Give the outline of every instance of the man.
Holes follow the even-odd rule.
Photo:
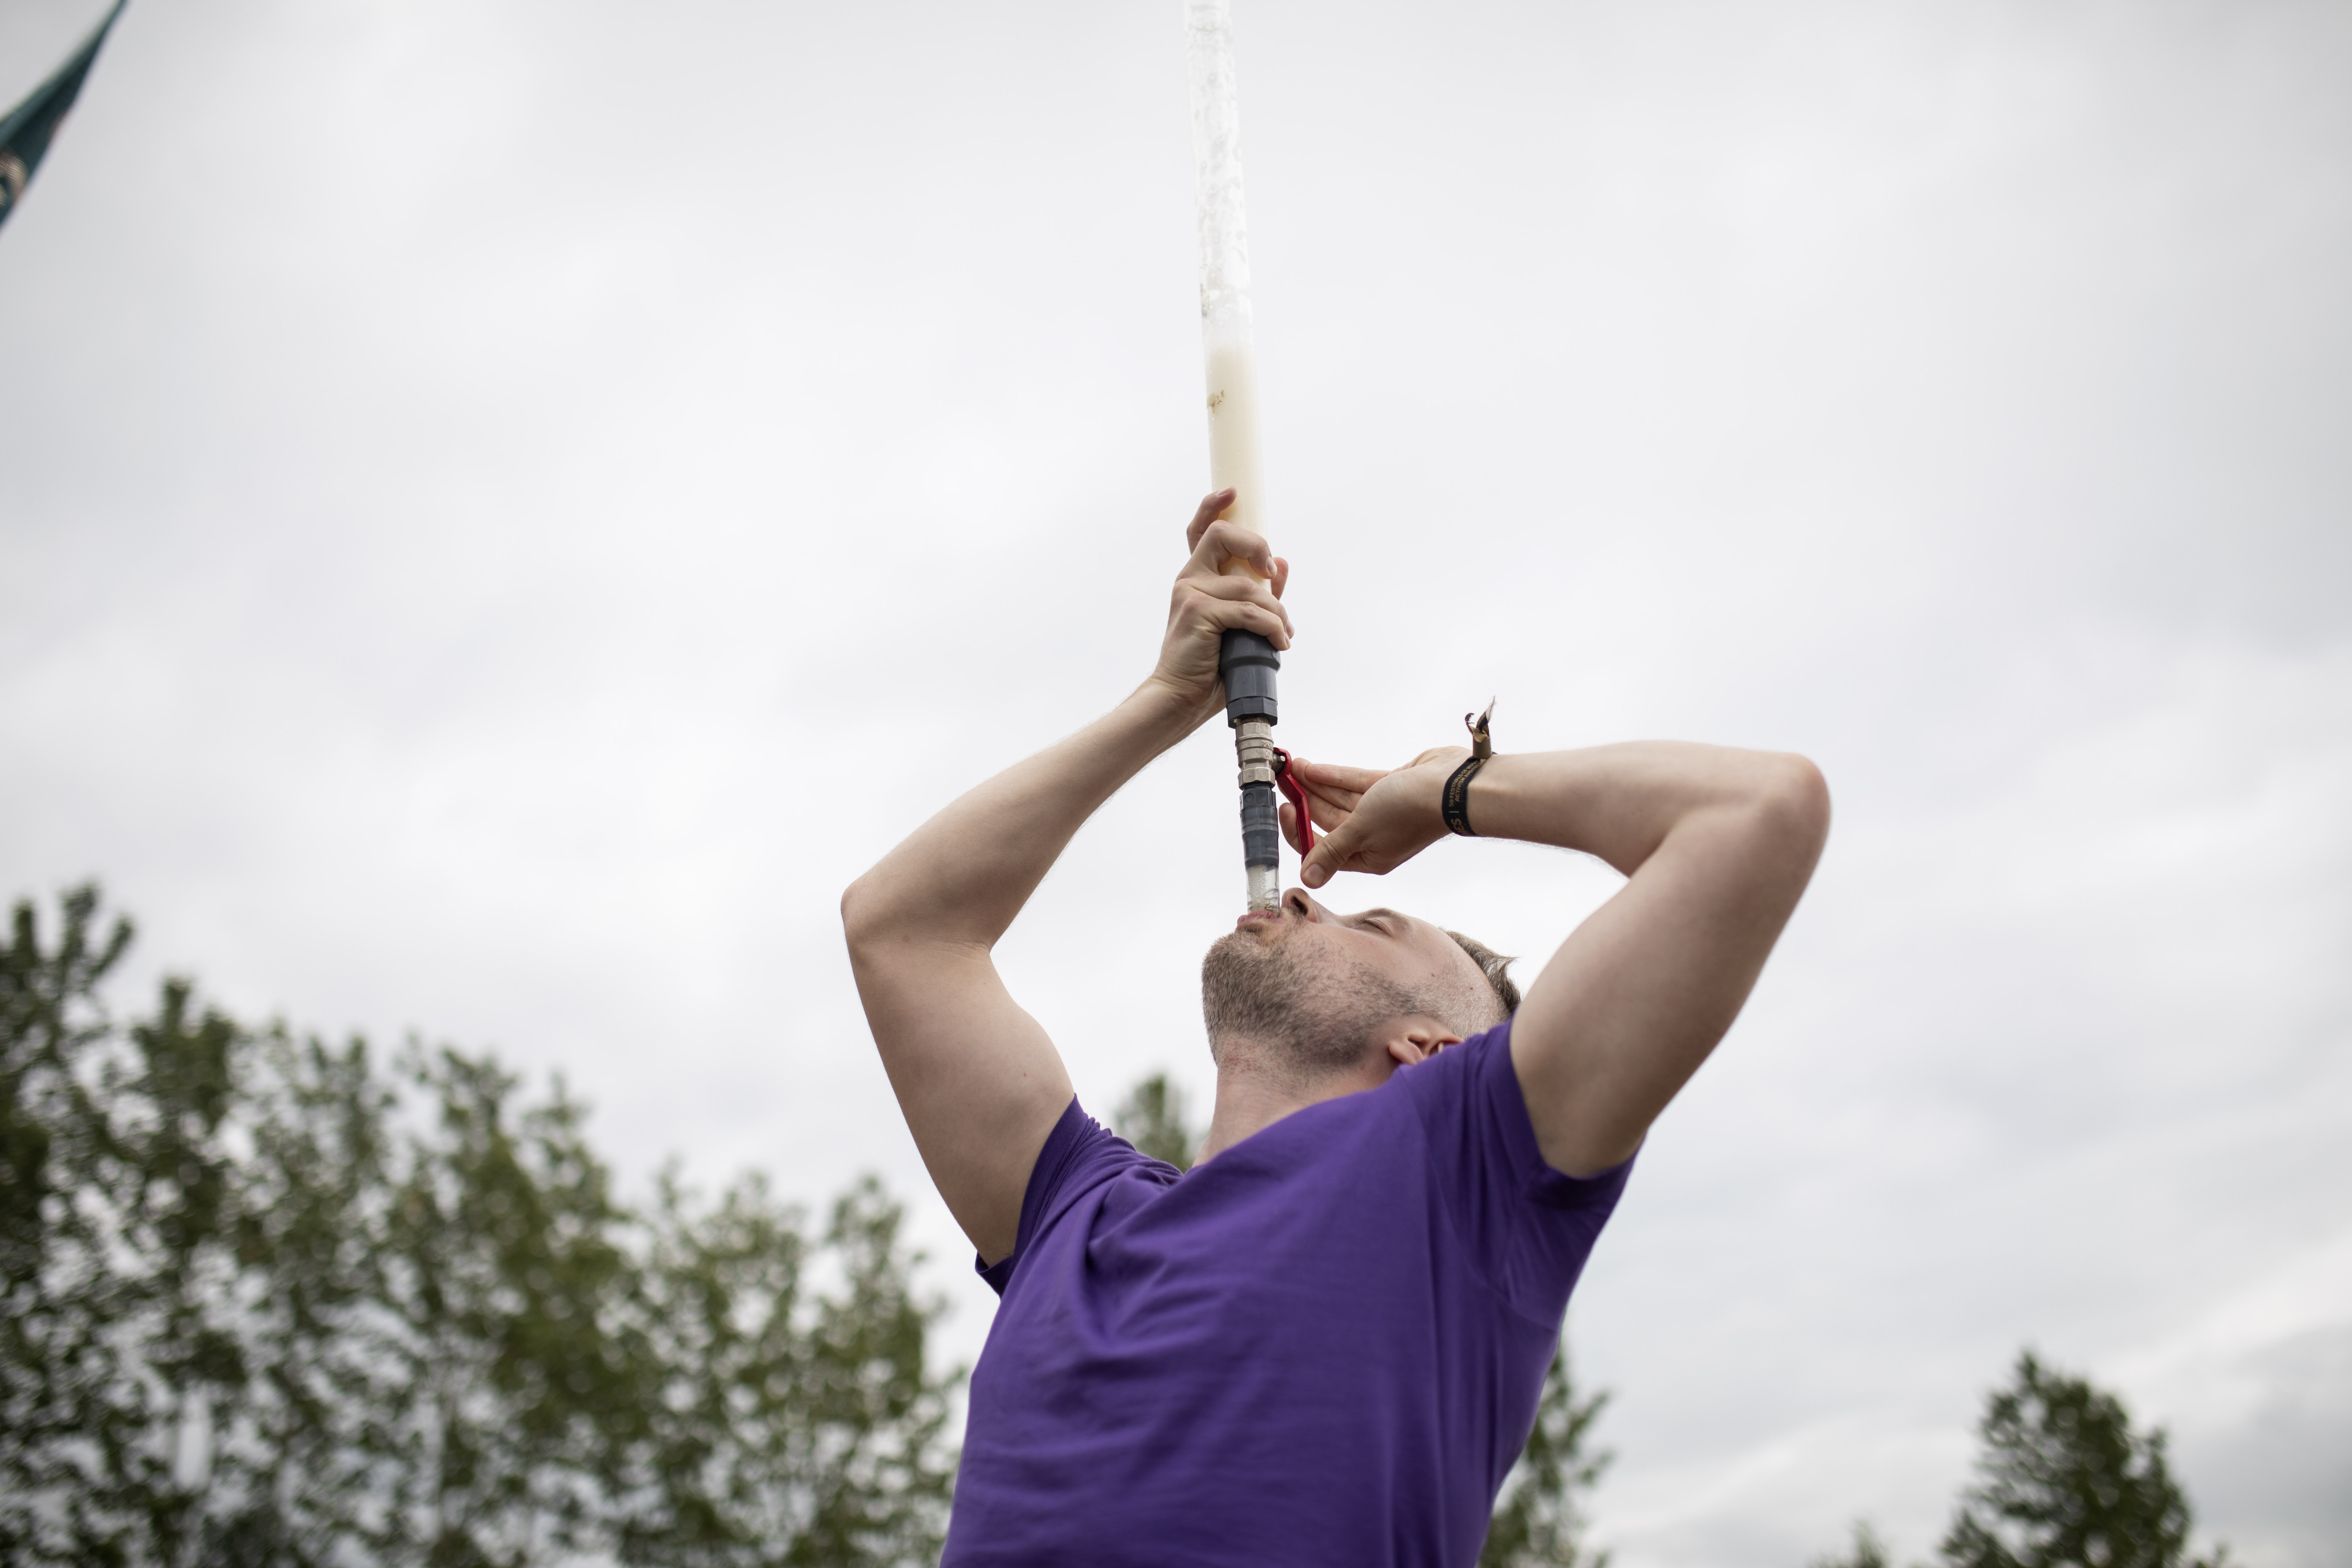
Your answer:
[[[1469,829],[1582,850],[1610,862],[1628,882],[1570,935],[1519,1001],[1497,958],[1424,921],[1385,909],[1339,916],[1297,889],[1215,942],[1202,965],[1203,1006],[1218,1089],[1202,1159],[1188,1174],[1146,1158],[1084,1115],[1051,1041],[1003,988],[989,955],[1078,826],[1131,776],[1221,710],[1219,634],[1241,626],[1289,647],[1286,562],[1221,515],[1231,491],[1208,496],[1192,521],[1157,668],[1111,714],[964,795],[910,836],[846,892],[843,911],[858,987],[885,1065],[928,1169],[1003,1300],[971,1383],[969,1426],[944,1564],[1472,1564],[1497,1490],[1527,1436],[1570,1290],[1649,1125],[1728,1028],[1808,881],[1828,826],[1825,786],[1802,758],[1659,742],[1490,759],[1469,779]],[[1391,772],[1297,763],[1326,834],[1301,866],[1309,889],[1341,872],[1386,873],[1448,834],[1440,795],[1466,752],[1446,747]],[[1219,574],[1237,556],[1260,575]]]

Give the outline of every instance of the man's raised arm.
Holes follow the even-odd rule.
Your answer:
[[[1152,674],[1108,715],[963,795],[917,830],[848,889],[841,905],[856,984],[887,1074],[935,1185],[982,1256],[993,1262],[1013,1250],[1023,1196],[1039,1149],[1073,1094],[1067,1074],[1045,1032],[1007,993],[990,953],[1081,824],[1143,766],[1219,710],[1223,702],[1215,668],[1222,631],[1244,627],[1288,647],[1289,620],[1276,599],[1287,572],[1257,535],[1213,520],[1233,496],[1222,491],[1204,500],[1186,534],[1192,555],[1175,584],[1162,650]],[[1233,556],[1249,561],[1269,582],[1218,571]],[[1008,610],[1035,603],[1024,593]]]
[[[1819,772],[1802,757],[1656,741],[1560,752],[1496,755],[1474,775],[1466,799],[1469,824],[1478,835],[1542,842],[1594,854],[1628,877],[1628,883],[1571,933],[1528,991],[1512,1024],[1512,1057],[1546,1162],[1570,1175],[1589,1175],[1630,1157],[1654,1119],[1728,1030],[1807,884],[1828,832],[1829,798]],[[1440,797],[1446,777],[1468,753],[1449,747],[1390,773],[1298,763],[1322,816],[1336,824],[1303,866],[1302,881],[1319,887],[1336,870],[1388,871],[1446,834]]]

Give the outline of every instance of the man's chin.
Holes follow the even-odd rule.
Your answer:
[[[1259,991],[1272,982],[1276,969],[1286,970],[1289,963],[1286,925],[1278,921],[1250,921],[1213,940],[1203,957],[1203,979],[1219,973],[1253,992]]]

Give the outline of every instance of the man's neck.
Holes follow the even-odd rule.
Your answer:
[[[1286,1117],[1314,1103],[1380,1087],[1394,1073],[1397,1065],[1385,1051],[1368,1052],[1358,1068],[1306,1078],[1269,1064],[1266,1053],[1249,1042],[1234,1041],[1221,1047],[1214,1108],[1208,1131],[1195,1163],[1202,1163]]]

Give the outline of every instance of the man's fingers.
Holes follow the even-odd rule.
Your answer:
[[[1360,800],[1360,796],[1348,794],[1336,794],[1310,788],[1306,792],[1311,803],[1316,822],[1319,825],[1335,826],[1352,814]]]
[[[1293,752],[1289,763],[1292,777],[1300,784],[1311,804],[1317,825],[1334,825],[1351,813],[1361,798],[1360,792],[1336,788],[1319,782],[1315,775],[1317,765]]]
[[[1296,759],[1293,763],[1311,788],[1346,793],[1359,797],[1387,773],[1388,770],[1374,770]]]
[[[1277,619],[1285,626],[1286,636],[1292,629],[1287,609],[1280,604],[1265,583],[1255,578],[1238,575],[1187,579],[1182,585],[1185,590],[1212,599],[1254,603]]]
[[[1289,629],[1281,614],[1250,599],[1228,599],[1202,594],[1194,594],[1192,610],[1202,623],[1217,630],[1238,629],[1253,632],[1266,638],[1278,649],[1287,649],[1291,642]]]
[[[1351,814],[1343,816],[1319,837],[1313,851],[1302,858],[1300,874],[1301,884],[1310,888],[1322,888],[1338,870],[1348,869],[1357,853],[1362,834]]]
[[[1264,536],[1230,521],[1213,520],[1197,540],[1192,558],[1185,569],[1185,575],[1222,575],[1227,562],[1235,558],[1246,563],[1258,578],[1271,580],[1276,574],[1276,563]]]
[[[1314,850],[1302,858],[1300,881],[1309,889],[1323,887],[1335,871],[1344,867],[1349,858],[1354,851],[1354,835],[1349,824],[1343,823],[1319,838]]]
[[[1312,822],[1318,844],[1343,826],[1352,814],[1349,808],[1339,806],[1320,796],[1310,796],[1309,803]],[[1284,836],[1294,850],[1301,848],[1295,805],[1287,799],[1278,802],[1279,819]]]
[[[1229,487],[1213,492],[1203,498],[1186,531],[1186,547],[1189,552],[1196,550],[1208,528],[1234,503],[1236,492]]]

